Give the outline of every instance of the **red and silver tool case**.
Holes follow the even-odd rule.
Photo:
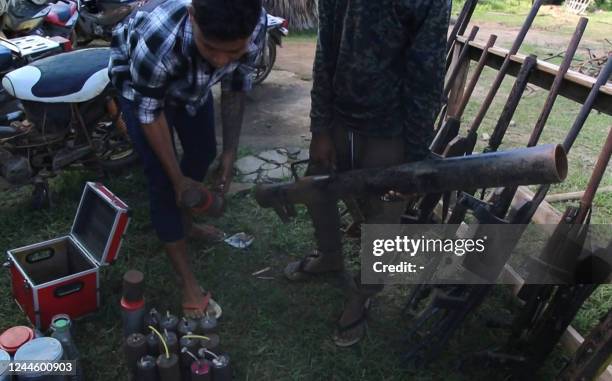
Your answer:
[[[70,233],[66,236],[7,251],[8,265],[11,275],[13,297],[32,323],[41,330],[46,330],[49,326],[53,315],[64,313],[75,319],[95,312],[100,307],[100,269],[116,260],[129,220],[129,210],[127,205],[101,184],[88,182],[85,186]]]

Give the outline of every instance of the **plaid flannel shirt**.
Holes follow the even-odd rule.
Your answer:
[[[191,115],[204,104],[212,86],[221,80],[223,90],[246,91],[251,89],[255,61],[264,44],[267,19],[265,10],[262,8],[260,19],[253,33],[246,53],[240,60],[216,69],[200,56],[195,45],[191,23],[189,19],[187,7],[189,0],[152,0],[134,13],[114,30],[111,45],[111,54],[109,66],[109,74],[114,85],[124,97],[134,102],[138,108],[138,117],[142,124],[152,123],[160,114],[166,102],[183,105]]]

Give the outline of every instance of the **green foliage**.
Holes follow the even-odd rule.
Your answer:
[[[608,11],[612,11],[612,0],[595,0],[593,4],[590,8],[594,8],[599,10]]]

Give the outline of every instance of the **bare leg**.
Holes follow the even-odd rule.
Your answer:
[[[204,296],[190,265],[187,250],[186,240],[182,240],[171,243],[167,243],[164,248],[179,279],[182,287],[183,301],[183,305],[197,305],[203,301]],[[184,310],[186,316],[194,318],[200,317],[204,315],[205,311],[194,309]]]

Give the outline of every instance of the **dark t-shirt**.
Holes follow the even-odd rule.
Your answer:
[[[435,117],[440,108],[444,78],[446,40],[450,10],[450,1],[443,0],[319,0],[319,34],[313,76],[311,130],[316,131],[329,128],[333,122],[338,122],[365,134],[375,136],[405,136],[408,144],[419,146],[427,145],[432,136]]]

